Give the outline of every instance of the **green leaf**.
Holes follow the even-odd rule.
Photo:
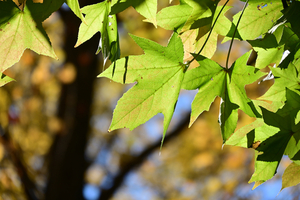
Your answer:
[[[248,41],[252,46],[255,51],[257,52],[258,56],[255,66],[259,69],[265,68],[267,66],[272,63],[276,64],[276,66],[278,66],[284,51],[284,45],[279,45],[275,36],[276,35],[270,34],[266,34],[266,36],[262,39],[257,39],[252,41]]]
[[[0,87],[1,87],[10,82],[14,81],[15,80],[1,73],[0,74]]]
[[[195,53],[200,51],[206,40],[209,34],[209,32],[217,16],[221,10],[222,6],[218,6],[215,11],[213,17],[205,18],[199,20],[194,23],[193,26],[194,29],[187,31],[181,34],[181,37],[183,41],[186,54],[185,59],[189,58],[191,56],[189,52]],[[210,59],[214,54],[217,48],[217,44],[218,34],[222,35],[226,35],[230,29],[231,23],[224,15],[230,7],[226,6],[223,10],[218,19],[208,41],[200,54]]]
[[[61,7],[64,2],[65,4],[65,0],[54,0],[56,1],[50,0],[43,0],[43,3],[35,3],[31,0],[27,0],[26,2],[26,6],[24,7],[28,7],[34,20],[38,21],[36,22],[41,22],[48,18],[50,15]]]
[[[193,8],[187,4],[183,3],[179,5],[170,6],[163,9],[159,12],[157,14],[157,25],[165,29],[170,30],[180,30],[184,25],[187,20],[191,14],[191,13],[193,10]]]
[[[208,110],[216,96],[220,96],[224,102],[221,106],[221,127],[224,141],[226,141],[233,132],[236,127],[237,115],[237,109],[241,109],[248,115],[255,118],[257,114],[251,100],[247,97],[244,86],[255,81],[265,74],[259,71],[255,72],[255,68],[251,66],[247,66],[247,62],[250,52],[248,52],[238,59],[229,70],[223,68],[218,64],[213,61],[202,56],[198,56],[196,59],[200,66],[187,72],[185,76],[182,88],[188,90],[199,89],[199,90],[193,101],[190,125],[190,127],[193,123],[204,110]]]
[[[83,23],[82,22],[79,28],[78,39],[75,45],[75,47],[77,47],[88,40],[95,34],[99,32],[103,33],[106,27],[107,23],[109,10],[109,6],[107,2],[106,1],[100,3],[87,6],[83,7],[82,10],[83,13],[86,14],[85,19],[87,24]]]
[[[299,38],[300,36],[300,28],[299,21],[298,21],[300,17],[300,11],[299,13],[300,6],[300,2],[298,1],[293,1],[291,5],[286,9],[283,11],[284,15],[283,19],[284,18],[285,19],[290,23],[293,30],[297,35]]]
[[[227,145],[238,146],[246,148],[253,148],[253,144],[257,143],[259,141],[254,141],[254,138],[247,138],[247,133],[249,137],[250,136],[254,133],[250,133],[250,132],[259,127],[263,126],[264,124],[263,120],[261,118],[257,118],[255,121],[247,125],[242,127],[235,132],[231,136],[225,143]]]
[[[184,0],[193,10],[181,30],[181,32],[184,32],[188,30],[198,28],[194,26],[194,23],[198,20],[212,16],[213,12],[218,2],[219,1],[214,2],[210,0]]]
[[[276,172],[277,168],[292,135],[291,133],[292,129],[290,125],[290,116],[282,117],[275,113],[273,113],[263,108],[262,107],[263,117],[265,124],[262,126],[255,129],[255,134],[254,141],[258,141],[261,143],[256,150],[263,153],[258,154],[255,163],[255,171],[251,178],[249,182],[266,181],[272,178]]]
[[[228,95],[225,93],[224,101],[221,102],[220,109],[220,117],[219,122],[220,124],[223,141],[224,144],[226,141],[234,132],[236,128],[238,119],[238,110],[239,106],[231,102]]]
[[[108,58],[113,62],[120,57],[119,39],[118,35],[116,15],[109,15],[111,7],[110,2],[105,1],[100,3],[87,6],[81,9],[83,13],[86,14],[85,18],[87,24],[81,23],[79,30],[78,39],[76,43],[75,47],[77,47],[91,38],[95,34],[100,31],[101,37],[98,49],[96,53],[102,52],[104,59],[104,66]]]
[[[286,99],[286,89],[284,88],[288,88],[293,91],[298,92],[297,90],[300,89],[299,80],[299,72],[295,65],[291,62],[287,69],[274,68],[270,67],[275,78],[275,82],[267,92],[262,96],[257,99],[262,100],[266,100],[276,102],[279,104],[278,108],[282,107],[283,104]]]
[[[190,121],[190,127],[198,117],[204,110],[208,111],[211,104],[217,96],[222,96],[224,89],[226,73],[224,69],[220,65],[213,61],[202,56],[198,56],[196,59],[200,66],[191,70],[187,71],[183,81],[182,88],[188,90],[193,90],[198,89],[198,92],[195,97],[192,104],[192,109]]]
[[[294,116],[295,124],[298,124],[300,120],[299,116],[300,104],[300,95],[297,93],[287,88],[286,89],[286,97],[287,101],[286,101],[284,106],[283,109],[279,110],[277,113],[282,116],[288,116],[286,115],[293,116]]]
[[[209,0],[181,0],[179,5],[167,7],[161,10],[157,15],[157,21],[158,25],[168,30],[175,30],[183,32],[187,31],[191,29],[196,29],[203,25],[200,22],[200,26],[198,20],[210,17],[214,11],[218,1],[216,2]]]
[[[66,0],[66,3],[74,13],[76,16],[82,20],[82,22],[86,23],[86,22],[80,9],[79,3],[78,0]]]
[[[117,60],[115,68],[112,65],[102,73],[98,77],[107,77],[117,82],[124,83],[136,83],[129,91],[125,93],[118,103],[114,111],[112,122],[110,127],[110,131],[120,128],[128,127],[131,130],[144,123],[158,113],[162,113],[165,117],[164,122],[164,136],[166,132],[174,111],[186,67],[183,63],[183,46],[180,38],[174,32],[166,48],[152,41],[132,35],[132,37],[137,44],[144,50],[145,54],[137,56],[131,56]],[[112,74],[112,70],[115,70],[113,77]]]
[[[100,42],[97,53],[95,54],[98,54],[101,50],[103,55],[104,60],[104,64],[105,66],[106,62],[108,59],[112,61],[113,62],[118,59],[120,58],[119,36],[118,34],[117,23],[116,15],[109,15],[108,18],[106,28],[102,34]]]
[[[233,6],[225,6],[225,7],[220,15],[220,16],[217,21],[215,25],[214,30],[216,33],[221,35],[226,36],[229,31],[230,31],[230,26],[231,28],[232,23],[225,15],[225,13]],[[214,11],[214,16],[212,22],[213,23],[216,19],[217,16],[221,10],[221,8],[224,6],[217,6],[215,12]]]
[[[287,167],[282,176],[282,186],[281,190],[283,190],[285,188],[294,186],[300,183],[300,165],[297,164],[293,162]]]
[[[153,23],[153,24],[156,28],[157,24],[156,20],[157,4],[157,0],[112,0],[111,14],[116,14],[122,11],[131,6],[135,8],[135,10],[145,17],[147,22]]]
[[[47,35],[42,26],[42,22],[45,18],[49,16],[49,13],[57,8],[57,6],[62,4],[61,1],[53,3],[49,0],[45,0],[44,3],[40,4],[33,3],[32,1],[28,0],[25,7],[23,12],[18,9],[12,1],[0,1],[0,69],[0,73],[1,73],[14,64],[21,58],[22,54],[25,49],[30,49],[36,52],[36,53],[52,57],[57,58],[53,50],[49,39]]]
[[[257,182],[261,183],[266,181],[272,178],[276,172],[279,163],[283,155],[285,154],[289,156],[291,160],[292,160],[298,164],[300,163],[300,124],[295,122],[296,111],[291,111],[292,107],[294,107],[298,110],[299,105],[296,105],[300,98],[298,94],[288,89],[286,92],[287,96],[286,97],[287,101],[286,105],[275,113],[269,111],[261,107],[263,118],[265,124],[254,129],[255,130],[248,133],[247,137],[240,139],[244,143],[260,142],[256,150],[258,151],[256,160],[255,165],[255,172],[251,178],[250,182]]]
[[[281,0],[266,0],[264,1],[249,1],[249,4],[245,11],[238,27],[238,32],[242,39],[245,40],[251,40],[255,39],[261,35],[265,34],[275,23],[282,15],[281,10],[283,9]],[[233,23],[236,24],[241,13],[242,12],[238,12],[233,18]]]

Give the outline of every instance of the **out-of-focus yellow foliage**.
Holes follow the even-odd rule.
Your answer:
[[[64,25],[56,12],[43,24],[50,38],[53,46],[60,59],[59,62],[46,56],[39,56],[33,52],[28,50],[25,51],[19,63],[5,72],[7,74],[18,80],[17,81],[0,88],[0,125],[5,129],[5,134],[9,134],[10,141],[3,140],[7,147],[12,148],[8,150],[1,145],[0,148],[0,199],[14,199],[21,200],[25,198],[20,178],[17,173],[18,169],[13,166],[11,151],[16,151],[21,160],[28,171],[32,180],[36,183],[40,180],[46,180],[46,174],[40,174],[44,169],[44,156],[48,153],[53,140],[53,133],[61,128],[61,124],[56,115],[61,84],[56,75],[64,61],[63,45],[64,39]]]
[[[58,74],[58,77],[61,82],[65,84],[67,84],[71,83],[75,80],[76,76],[76,72],[77,74],[75,67],[72,63],[66,63],[63,67]]]
[[[131,187],[144,188],[143,192],[147,192],[153,194],[153,200],[181,200],[204,199],[232,199],[236,187],[247,183],[253,171],[253,151],[235,147],[222,146],[222,140],[218,123],[220,98],[216,98],[209,111],[203,113],[190,129],[186,128],[178,137],[163,145],[160,157],[158,151],[154,151],[135,171],[138,187],[129,185],[125,179],[122,186],[112,199],[117,200],[133,200],[136,193],[126,189]],[[20,62],[10,69],[6,73],[19,81],[11,83],[0,89],[0,124],[9,131],[15,147],[20,149],[20,155],[31,174],[34,181],[43,180],[41,185],[45,185],[46,176],[45,171],[45,157],[52,144],[54,134],[64,129],[65,122],[56,117],[59,96],[61,91],[61,83],[72,84],[77,75],[73,64],[65,63],[65,53],[63,47],[65,35],[64,25],[58,14],[54,13],[44,24],[45,27],[59,60],[57,61],[44,56],[39,56],[31,51],[25,51]],[[112,175],[116,174],[150,144],[161,138],[162,128],[162,121],[160,117],[153,119],[156,125],[149,123],[134,130],[122,129],[111,133],[107,131],[111,121],[113,109],[115,108],[117,101],[131,86],[119,84],[103,78],[96,81],[93,108],[93,114],[90,121],[91,129],[86,152],[87,160],[92,163],[87,169],[85,176],[86,183],[95,186],[99,186]],[[143,22],[144,18],[131,7],[118,14],[120,37],[121,56],[143,53],[127,33],[129,33],[155,41],[162,45],[166,45],[172,32],[159,27],[156,29],[152,24]],[[4,147],[0,145],[0,199],[25,199],[20,180],[7,152]],[[258,97],[270,86],[271,82],[263,83],[258,91],[258,83],[254,83],[246,87],[248,95],[252,98]],[[235,41],[229,64],[244,53],[249,50],[249,46],[242,42]],[[254,120],[239,111],[238,128],[252,122]],[[224,66],[227,54],[218,50],[212,59]],[[88,62],[92,59],[86,54],[80,55],[79,62]],[[218,47],[227,50],[230,43],[220,44],[222,38],[218,38]],[[168,5],[168,0],[158,2],[158,10]],[[193,62],[190,68],[198,66],[198,62]],[[236,4],[238,1],[229,1],[229,5]],[[176,123],[172,122],[172,128],[176,127]],[[185,53],[185,59],[191,56]],[[290,162],[286,160],[284,167]],[[228,16],[232,15],[232,11],[229,11]],[[178,0],[171,3],[178,4]]]

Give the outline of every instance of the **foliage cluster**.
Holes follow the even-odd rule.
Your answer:
[[[0,87],[14,80],[6,75],[4,71],[20,60],[25,49],[30,49],[40,54],[57,58],[47,35],[42,26],[42,22],[65,3],[69,6],[74,13],[82,20],[79,30],[76,47],[90,39],[95,33],[100,32],[101,36],[97,53],[102,52],[105,61],[110,60],[112,64],[98,77],[106,77],[123,84],[134,83],[136,84],[118,101],[109,131],[126,127],[132,130],[161,112],[164,116],[164,138],[173,115],[178,97],[181,89],[198,91],[191,106],[190,127],[202,112],[209,109],[211,104],[218,95],[221,99],[219,121],[224,144],[256,149],[255,171],[249,182],[255,182],[255,187],[272,178],[275,174],[280,161],[285,154],[294,162],[287,167],[282,180],[282,189],[299,183],[300,161],[300,114],[299,110],[300,104],[300,64],[299,60],[300,54],[300,25],[296,22],[299,17],[300,2],[296,0],[291,1],[279,0],[246,0],[244,9],[233,17],[232,22],[224,14],[231,8],[227,6],[228,0],[223,5],[219,5],[219,0],[180,0],[179,4],[169,6],[157,12],[157,0],[108,0],[80,9],[78,1],[64,0],[53,1],[49,0],[1,0],[0,8]],[[131,35],[132,39],[143,49],[144,54],[120,58],[120,51],[116,15],[130,6],[146,18],[145,21],[173,32],[166,48],[150,40]],[[251,52],[246,53],[235,61],[231,66],[227,66],[233,40],[240,40],[247,41],[258,55],[254,67],[247,64]],[[245,86],[256,81],[261,81],[274,79],[274,83],[266,93],[255,100],[248,97],[245,90]],[[227,58],[226,65],[222,66],[211,59],[217,48],[217,39],[218,35],[223,36],[223,42],[231,40]],[[238,113],[239,109],[254,119],[252,123],[237,129]],[[190,69],[191,63],[197,61],[198,67]],[[269,73],[266,77],[266,69]]]

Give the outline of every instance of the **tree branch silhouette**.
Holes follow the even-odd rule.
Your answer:
[[[125,178],[128,174],[128,173],[137,168],[146,160],[148,156],[152,154],[155,150],[159,149],[161,145],[161,140],[158,140],[144,149],[138,156],[132,158],[131,161],[126,164],[113,179],[112,183],[112,187],[111,187],[107,189],[102,188],[101,191],[100,196],[97,200],[106,200],[110,199],[122,184],[123,183]],[[164,145],[165,145],[170,142],[182,133],[183,133],[183,130],[187,128],[189,123],[190,117],[189,113],[187,115],[182,117],[182,119],[181,123],[177,126],[175,130],[171,131],[170,133],[166,135],[164,141]]]

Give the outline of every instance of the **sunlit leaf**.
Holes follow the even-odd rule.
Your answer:
[[[165,117],[164,122],[164,134],[165,134],[172,117],[182,83],[185,70],[185,66],[183,63],[183,46],[180,38],[174,33],[169,42],[167,47],[164,47],[152,41],[134,36],[131,36],[139,46],[144,50],[145,54],[137,56],[130,56],[116,61],[116,66],[111,65],[106,71],[99,75],[101,77],[107,77],[117,82],[124,83],[131,83],[138,82],[129,91],[125,93],[118,103],[114,111],[113,118],[110,128],[110,130],[127,127],[131,130],[144,123],[158,113],[162,113]],[[113,77],[112,74],[112,70],[115,70]]]
[[[298,36],[299,38],[300,36],[300,28],[299,21],[298,21],[300,17],[300,11],[299,13],[300,6],[300,2],[298,1],[293,1],[291,5],[288,8],[283,11],[284,15],[283,18],[287,20],[290,23],[293,30]]]
[[[282,177],[282,186],[281,190],[283,190],[285,188],[294,186],[300,183],[300,165],[299,165],[295,163],[291,163],[286,169],[283,174]]]
[[[224,101],[221,106],[221,126],[223,130],[223,140],[226,141],[233,132],[236,126],[237,118],[237,109],[241,109],[248,115],[252,117],[256,116],[256,111],[253,111],[254,106],[250,99],[247,97],[244,86],[255,81],[265,74],[261,72],[255,72],[255,68],[246,65],[250,52],[248,52],[238,59],[228,71],[212,60],[199,56],[196,58],[200,66],[187,72],[183,84],[183,89],[193,90],[198,88],[199,90],[192,104],[192,109],[190,126],[204,110],[208,110],[216,96],[220,96]],[[224,123],[228,123],[227,127]]]
[[[75,14],[84,22],[86,23],[82,13],[80,9],[79,3],[78,0],[66,0],[66,2],[67,4],[74,13]]]
[[[284,45],[279,45],[274,34],[267,34],[263,39],[259,39],[251,41],[249,41],[253,48],[257,53],[258,57],[256,61],[256,68],[260,69],[264,68],[270,64],[273,63],[277,65],[275,66],[278,66],[284,51]]]
[[[111,14],[116,14],[122,11],[131,6],[135,8],[135,10],[145,17],[147,22],[153,23],[154,27],[155,26],[157,25],[156,20],[157,4],[157,0],[138,0],[140,1],[134,0],[114,0],[112,1]]]
[[[83,7],[82,11],[85,15],[86,23],[81,23],[79,28],[78,39],[75,45],[77,47],[88,40],[94,35],[98,32],[100,32],[101,36],[98,49],[96,53],[102,52],[104,59],[104,65],[109,58],[112,62],[120,57],[120,52],[118,35],[116,15],[109,15],[111,7],[110,2],[105,1],[100,3],[87,6]]]
[[[109,11],[109,7],[108,3],[105,1],[100,3],[87,6],[81,9],[83,13],[86,14],[85,19],[87,24],[83,23],[82,22],[79,28],[78,39],[75,45],[75,47],[77,47],[88,40],[95,34],[99,32],[103,33],[105,28],[106,28],[108,17]]]
[[[264,1],[249,1],[249,4],[245,11],[238,27],[238,32],[242,39],[245,40],[250,40],[255,39],[261,35],[265,34],[276,22],[282,15],[281,10],[283,9],[281,0],[266,0]],[[242,12],[238,12],[233,18],[233,23],[236,24],[241,13]]]
[[[168,7],[167,7],[158,12],[157,17],[157,24],[165,29],[170,30],[174,30],[178,29],[180,30],[182,28],[189,17],[193,9],[192,7],[187,4],[183,3],[179,5],[176,5]]]
[[[293,91],[297,92],[298,89],[300,89],[299,80],[299,74],[298,70],[294,64],[292,63],[291,62],[287,69],[273,68],[269,68],[273,71],[272,72],[275,77],[275,82],[271,87],[264,95],[259,98],[261,100],[267,100],[280,103],[279,104],[281,108],[284,103],[286,99],[286,88],[288,88]]]
[[[16,8],[13,2],[10,1],[0,2],[0,68],[0,72],[2,72],[17,62],[18,62],[23,53],[24,49],[30,49],[40,54],[52,57],[57,58],[53,50],[49,39],[47,35],[42,26],[42,22],[44,18],[49,16],[49,13],[57,8],[57,6],[62,4],[62,2],[58,3],[51,3],[52,1],[48,0],[41,4],[34,3],[31,1],[27,1],[26,5],[23,12]],[[40,11],[44,11],[42,15],[38,15],[42,12]]]

